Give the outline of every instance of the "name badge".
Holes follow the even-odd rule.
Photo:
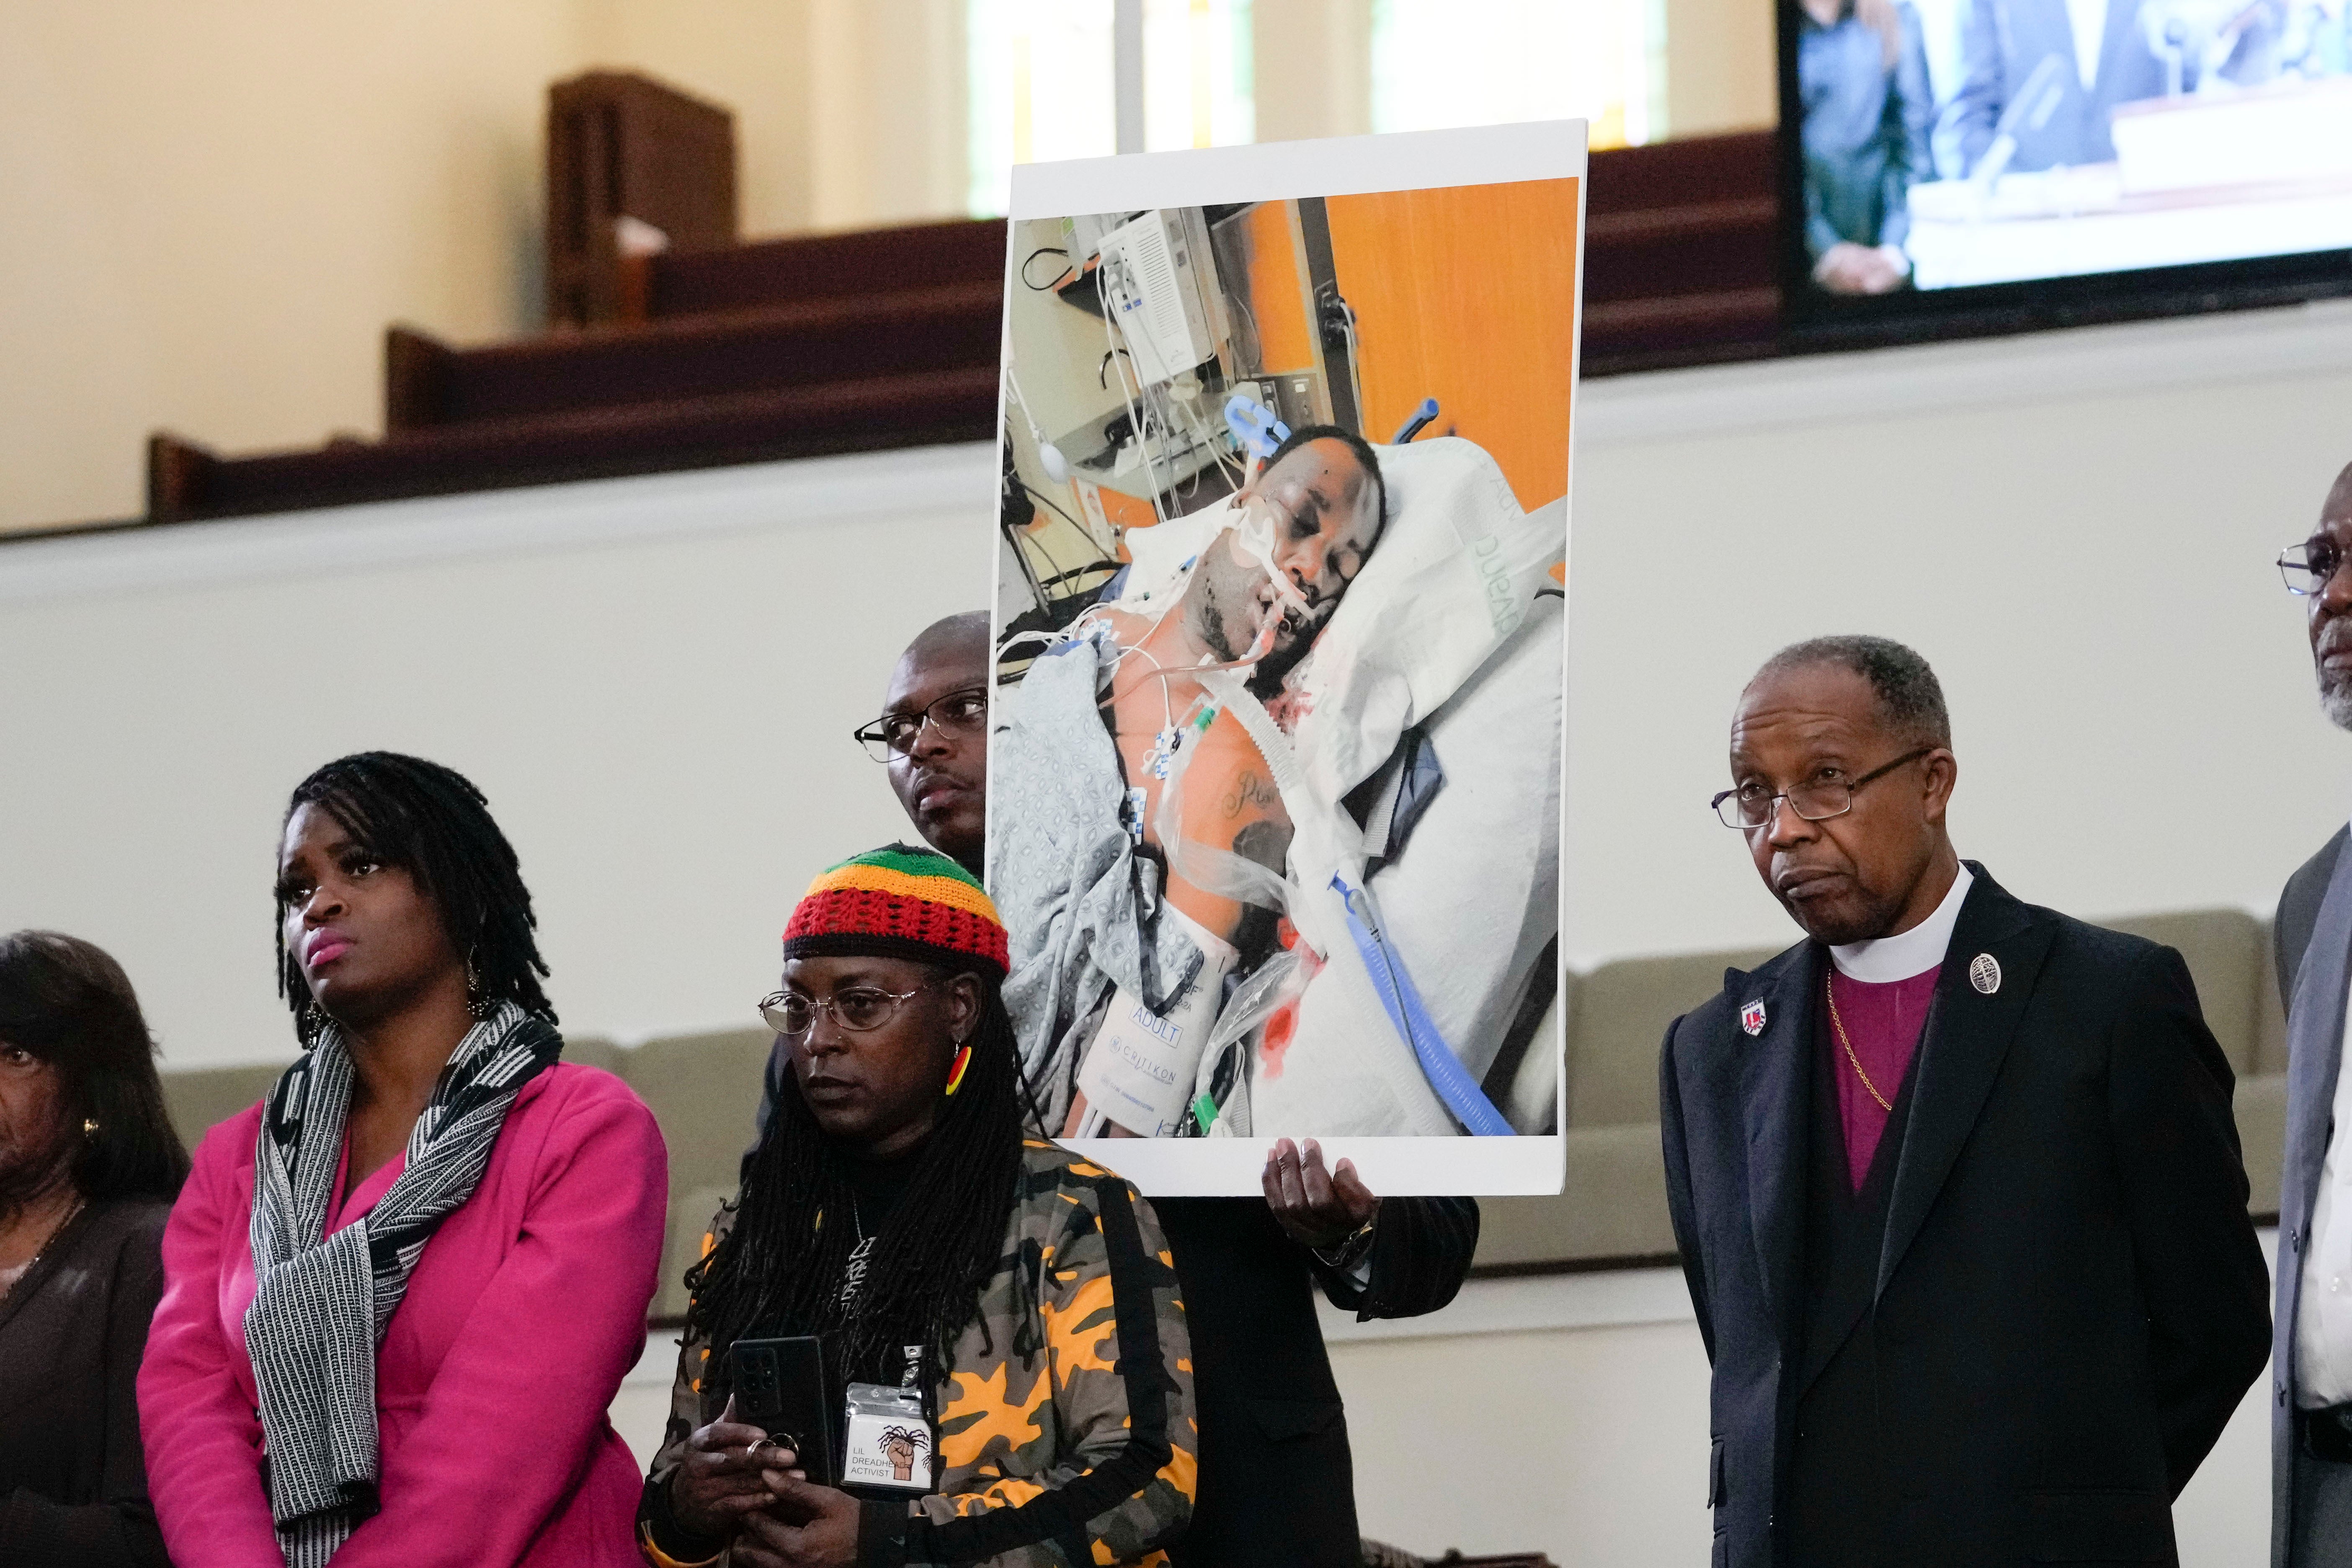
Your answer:
[[[845,1389],[845,1450],[842,1478],[845,1484],[904,1490],[913,1495],[931,1491],[934,1486],[934,1443],[919,1390],[852,1382]]]

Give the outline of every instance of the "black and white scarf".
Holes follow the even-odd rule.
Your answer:
[[[408,1140],[405,1166],[368,1215],[328,1238],[323,1235],[341,1160],[354,1068],[341,1032],[328,1022],[268,1097],[258,1138],[250,1239],[257,1289],[243,1328],[258,1390],[271,1510],[289,1568],[322,1568],[357,1523],[377,1511],[380,1461],[376,1405],[375,1352],[419,1256],[441,1222],[474,1194],[518,1090],[561,1055],[562,1038],[548,1020],[506,1002],[471,1029],[453,1054]]]

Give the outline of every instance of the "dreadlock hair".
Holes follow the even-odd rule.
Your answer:
[[[685,1279],[692,1296],[688,1328],[703,1335],[712,1355],[710,1377],[728,1382],[726,1350],[739,1339],[773,1334],[822,1336],[836,1381],[893,1381],[891,1355],[908,1345],[926,1347],[925,1376],[944,1376],[955,1339],[978,1312],[980,1289],[1003,1261],[1005,1230],[1022,1171],[1025,1095],[1013,1029],[994,973],[937,964],[936,978],[971,972],[982,986],[981,1021],[962,1083],[944,1107],[904,1191],[877,1232],[859,1297],[845,1310],[838,1297],[856,1237],[849,1223],[855,1196],[843,1173],[846,1156],[822,1131],[800,1093],[796,1074],[785,1072],[764,1134],[745,1164],[731,1231]]]
[[[538,981],[551,973],[535,942],[536,920],[515,852],[488,811],[485,796],[468,779],[444,765],[393,752],[367,752],[339,758],[314,772],[293,791],[281,828],[303,805],[317,805],[383,864],[408,870],[436,907],[452,948],[465,956],[479,1001],[491,1004],[508,1000],[553,1024],[556,1016]],[[276,900],[278,987],[302,1036],[310,991],[284,938],[289,900],[281,894]]]

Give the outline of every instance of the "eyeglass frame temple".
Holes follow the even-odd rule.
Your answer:
[[[1811,818],[1797,810],[1800,820],[1818,822],[1828,820],[1851,812],[1853,793],[1900,767],[1926,756],[1941,748],[1939,742],[1916,749],[1846,784],[1848,800],[1843,809]],[[1753,824],[1726,823],[1732,830],[1746,833],[1770,826],[1776,819],[1778,805],[1788,797],[1790,791],[1781,791],[1767,798],[1767,816],[1762,820]],[[1720,805],[1738,794],[1738,787],[1717,793],[1710,801],[1709,807],[1721,822]]]

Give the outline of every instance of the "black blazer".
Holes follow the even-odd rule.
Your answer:
[[[1344,1415],[1313,1302],[1317,1287],[1363,1319],[1412,1317],[1444,1307],[1459,1290],[1476,1245],[1480,1215],[1473,1198],[1385,1198],[1374,1234],[1370,1285],[1360,1292],[1282,1232],[1263,1198],[1164,1198],[1153,1200],[1178,1273],[1192,1345],[1199,1436],[1198,1488],[1191,1523],[1171,1554],[1176,1568],[1356,1568],[1360,1560],[1351,1464]]]
[[[2169,1506],[2221,1432],[2268,1353],[2267,1272],[2245,1209],[2248,1193],[2231,1111],[2231,1069],[2202,1021],[2187,969],[2176,952],[2019,902],[1972,864],[1976,881],[1961,910],[1920,1045],[1869,1313],[1876,1350],[1877,1462],[1855,1479],[1912,1563],[1973,1567],[2050,1557],[2173,1563]],[[1662,1117],[1669,1206],[1697,1318],[1712,1362],[1710,1479],[1717,1563],[1769,1568],[1799,1396],[1811,1054],[1827,953],[1808,941],[1747,974],[1729,970],[1720,994],[1668,1027],[1662,1057]],[[1981,994],[1968,973],[1979,953],[1999,963],[1998,989]],[[1760,1001],[1766,1018],[1753,1037],[1742,1028],[1742,1009]]]

